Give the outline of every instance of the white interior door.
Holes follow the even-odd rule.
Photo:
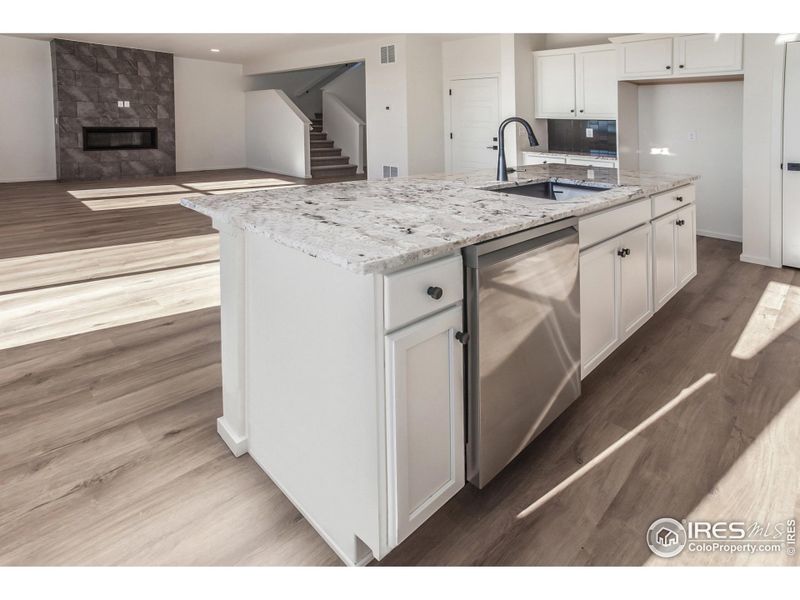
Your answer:
[[[783,221],[783,265],[800,268],[800,41],[787,44],[785,76],[784,118]]]
[[[458,79],[450,81],[451,130],[451,171],[456,172],[495,167],[497,160],[497,132],[500,121],[499,116],[499,94],[498,79],[494,77],[469,79]]]

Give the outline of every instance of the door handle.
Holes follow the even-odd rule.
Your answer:
[[[788,164],[787,162],[787,170],[792,171],[800,171],[800,163],[793,162],[789,162]]]

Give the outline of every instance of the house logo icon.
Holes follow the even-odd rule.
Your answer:
[[[684,549],[687,539],[687,534],[683,524],[676,520],[671,518],[660,518],[652,523],[647,532],[647,543],[651,551],[656,555],[663,558],[670,558],[677,555]]]

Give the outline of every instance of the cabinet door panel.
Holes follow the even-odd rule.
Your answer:
[[[535,56],[534,66],[535,88],[535,117],[540,118],[566,118],[575,117],[575,54],[570,52],[562,54]]]
[[[622,236],[621,245],[626,251],[626,255],[620,259],[620,338],[624,340],[653,315],[651,265],[651,225],[647,224]]]
[[[675,225],[676,217],[674,213],[653,221],[653,246],[654,250],[653,271],[654,283],[653,287],[655,308],[659,308],[670,298],[677,288],[677,280],[675,254]]]
[[[682,287],[697,274],[696,252],[695,205],[693,205],[678,211],[676,225],[676,279],[678,288]]]
[[[387,336],[386,341],[389,461],[389,543],[392,547],[398,544],[463,487],[465,482],[464,439],[463,347],[453,337],[462,327],[462,309],[460,305]]]
[[[638,77],[663,77],[672,75],[673,51],[673,41],[671,37],[623,43],[619,51],[619,76],[624,79],[634,79]]]
[[[618,340],[617,282],[618,276],[618,268],[616,252],[619,247],[619,238],[615,238],[581,253],[580,262],[581,357],[583,378],[612,351]]]
[[[713,73],[735,71],[742,70],[742,34],[695,34],[679,36],[675,39],[676,64],[674,69],[677,75],[684,74]]]
[[[576,91],[578,99],[578,116],[583,119],[615,119],[617,111],[617,100],[616,49],[576,53],[577,69],[577,82]]]

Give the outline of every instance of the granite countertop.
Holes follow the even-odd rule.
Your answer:
[[[617,173],[617,169],[548,164],[522,167],[503,183],[494,180],[493,169],[461,174],[443,174],[373,181],[345,182],[182,199],[181,204],[223,223],[262,235],[279,243],[360,274],[389,272],[452,253],[463,247],[568,217],[584,215],[695,181],[698,176],[636,172]],[[487,190],[545,181],[597,186],[605,190],[567,201],[557,201],[505,194]]]

